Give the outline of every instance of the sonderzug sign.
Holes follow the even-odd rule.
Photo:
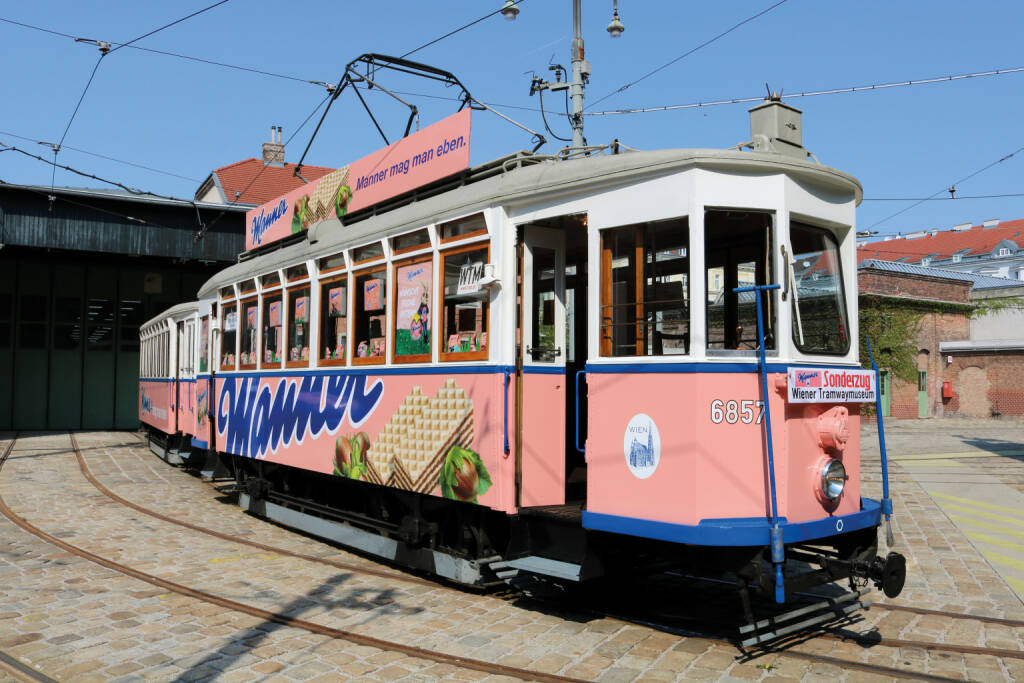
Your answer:
[[[335,171],[247,212],[246,251],[306,230],[314,223],[333,218],[341,218],[350,212],[364,208],[467,169],[469,165],[471,110],[466,109]]]
[[[792,368],[788,369],[787,398],[791,403],[831,403],[854,402],[875,402],[875,376],[873,371],[858,369]]]

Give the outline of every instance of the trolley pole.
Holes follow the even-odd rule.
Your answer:
[[[570,87],[572,138],[572,148],[582,149],[585,145],[583,133],[584,122],[583,117],[584,87],[584,43],[581,33],[581,0],[573,0],[573,17],[574,35],[571,47],[572,79]]]

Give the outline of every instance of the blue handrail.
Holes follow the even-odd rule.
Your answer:
[[[882,411],[881,386],[879,369],[874,359],[869,337],[865,336],[869,356],[875,375],[876,403],[876,414],[882,471],[883,498],[881,502],[882,510],[886,520],[886,540],[890,547],[894,545],[894,538],[892,532],[890,519],[893,512],[893,507],[889,492],[889,483]]]
[[[785,558],[783,531],[779,524],[774,464],[769,395],[766,370],[764,324],[761,303],[762,292],[781,288],[779,284],[733,288],[734,293],[754,292],[757,315],[757,330],[759,346],[759,354],[758,369],[760,373],[765,414],[765,428],[769,470],[772,526],[770,533],[772,562],[775,569],[775,600],[780,604],[785,602],[784,582],[782,569]]]
[[[581,421],[580,408],[580,378],[587,372],[584,370],[580,370],[576,372],[575,391],[576,418],[575,431],[575,446],[577,451],[585,455],[585,444],[581,445],[580,440],[580,425]]]

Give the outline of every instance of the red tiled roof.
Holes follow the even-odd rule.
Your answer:
[[[1019,247],[1024,246],[1024,218],[1001,222],[995,227],[974,226],[967,230],[958,231],[946,230],[920,237],[870,242],[857,249],[858,263],[866,259],[878,259],[888,261],[896,261],[904,257],[909,262],[918,262],[924,257],[931,257],[935,259],[949,258],[958,252],[965,256],[989,254],[1004,240],[1010,240]]]
[[[295,165],[287,163],[282,166],[264,165],[260,159],[251,158],[216,169],[214,173],[222,186],[227,201],[259,205],[281,196],[305,184],[303,180],[294,175]],[[306,181],[311,182],[335,170],[332,168],[304,165],[301,172]]]

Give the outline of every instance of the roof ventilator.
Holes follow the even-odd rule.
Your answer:
[[[802,146],[802,111],[783,103],[781,93],[771,93],[763,103],[749,110],[750,118],[751,137],[750,141],[737,146],[737,148],[750,148],[757,152],[776,153],[802,160],[812,155]]]

